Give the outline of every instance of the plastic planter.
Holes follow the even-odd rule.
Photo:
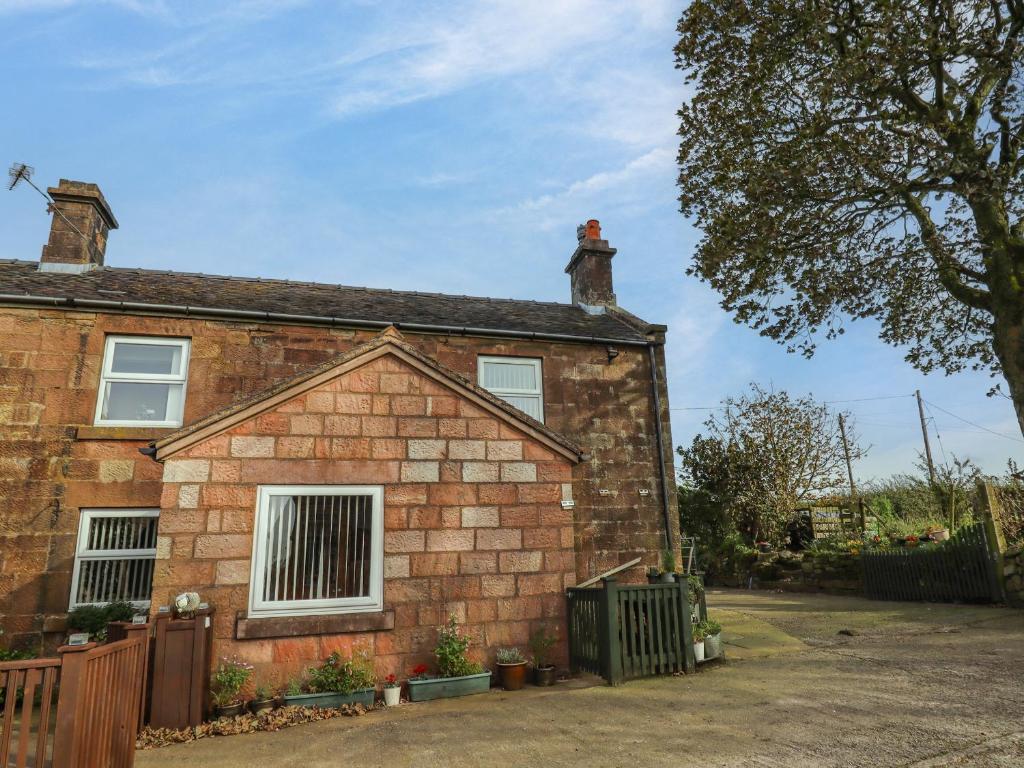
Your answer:
[[[721,633],[707,636],[704,641],[704,651],[706,660],[716,658],[721,654]]]
[[[694,642],[694,651],[695,661],[699,663],[705,661],[705,644],[702,640],[698,642]]]
[[[436,678],[408,681],[409,693],[409,700],[413,702],[426,701],[441,698],[456,697],[489,691],[491,672],[484,672],[477,674],[459,677],[445,678]]]
[[[337,708],[343,705],[360,704],[369,709],[373,707],[375,688],[367,688],[348,693],[335,692],[286,695],[285,700],[286,706],[295,706],[329,708]]]

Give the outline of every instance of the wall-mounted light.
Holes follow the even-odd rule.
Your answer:
[[[618,349],[613,346],[608,346],[606,352],[607,350],[608,361],[611,362],[620,355]]]

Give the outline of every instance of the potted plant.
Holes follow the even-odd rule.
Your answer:
[[[211,679],[212,698],[217,718],[232,717],[241,714],[244,708],[240,693],[252,674],[253,668],[250,664],[233,657],[221,660]]]
[[[702,662],[705,658],[705,647],[704,642],[705,636],[704,634],[703,621],[693,625],[692,635],[693,634],[694,655],[696,663]]]
[[[397,680],[396,674],[391,673],[384,678],[383,689],[385,705],[389,707],[399,706],[400,702],[401,682]]]
[[[438,674],[435,678],[426,673],[425,665],[416,668],[408,681],[409,699],[414,702],[486,692],[490,684],[490,672],[483,670],[480,664],[470,661],[467,654],[471,640],[460,632],[457,620],[452,615],[447,624],[439,629],[437,645],[435,649],[435,655],[438,661]]]
[[[695,574],[690,574],[687,578],[688,593],[687,597],[691,613],[691,621],[695,624],[699,619],[701,600],[705,593],[705,589],[702,578]]]
[[[755,545],[759,553],[771,553],[771,546],[770,542],[764,541],[757,541]]]
[[[721,624],[715,620],[710,618],[702,622],[703,627],[704,641],[704,651],[705,659],[710,659],[717,658],[721,653]]]
[[[557,635],[548,633],[545,628],[541,626],[531,637],[529,643],[534,660],[535,682],[536,686],[552,686],[555,681],[555,667],[549,663],[548,654],[550,650],[557,642]]]
[[[276,702],[274,694],[271,688],[265,684],[261,683],[256,685],[254,692],[254,697],[249,703],[250,711],[254,714],[267,710],[274,709]]]
[[[303,683],[291,682],[285,700],[285,704],[310,707],[333,708],[357,703],[369,708],[373,706],[375,691],[375,681],[371,663],[364,654],[360,653],[349,659],[343,659],[336,650],[319,666],[308,669]]]
[[[676,579],[676,562],[674,552],[668,548],[662,551],[661,562],[662,566],[660,574],[660,580],[664,583],[673,583]]]
[[[510,691],[522,689],[524,684],[527,662],[521,651],[517,648],[500,648],[497,652],[496,660],[501,684],[504,689]]]

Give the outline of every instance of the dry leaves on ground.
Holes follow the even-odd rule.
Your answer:
[[[330,719],[341,716],[358,716],[366,713],[367,709],[358,703],[334,708],[304,707],[292,706],[261,712],[257,714],[245,714],[229,718],[224,718],[181,730],[144,728],[138,735],[136,745],[138,749],[145,750],[173,744],[189,742],[208,737],[277,730],[308,722]]]

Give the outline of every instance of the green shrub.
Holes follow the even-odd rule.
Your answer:
[[[470,661],[467,656],[470,639],[461,633],[456,618],[452,615],[447,624],[440,628],[435,654],[438,660],[439,677],[459,677],[479,673],[483,670],[480,664]]]
[[[222,659],[218,667],[211,677],[211,685],[213,702],[217,706],[226,706],[238,702],[240,693],[252,674],[253,666],[236,658]]]
[[[140,611],[130,603],[123,601],[117,601],[103,605],[88,604],[79,606],[69,612],[67,622],[69,630],[88,633],[91,641],[105,641],[107,633],[107,626],[110,622],[119,621],[131,621]]]
[[[531,636],[529,643],[534,659],[534,663],[537,668],[546,668],[550,666],[548,663],[548,654],[550,650],[557,642],[557,635],[550,633],[543,626],[537,630]]]
[[[319,666],[308,670],[306,687],[310,693],[348,693],[375,686],[375,678],[371,663],[365,655],[360,653],[349,659],[343,659],[336,650]]]
[[[526,659],[518,648],[501,648],[497,650],[496,659],[497,663],[502,664],[518,664],[525,663]]]

